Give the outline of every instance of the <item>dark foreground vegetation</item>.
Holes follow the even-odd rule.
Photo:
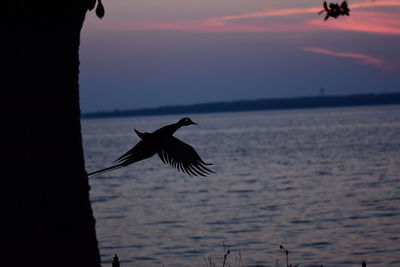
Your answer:
[[[364,94],[341,96],[325,96],[307,97],[291,98],[269,99],[247,100],[228,102],[219,102],[188,105],[167,106],[155,108],[124,110],[126,111],[119,110],[89,113],[83,114],[82,118],[96,118],[119,117],[138,116],[161,115],[179,114],[202,113],[228,112],[249,111],[271,110],[288,109],[316,108],[331,107],[345,107],[356,106],[379,105],[383,105],[400,104],[400,93],[386,93],[384,94]]]
[[[214,258],[210,256],[202,258],[202,262],[197,264],[196,266],[201,267],[201,266],[208,267],[243,267],[248,266],[243,263],[241,251],[239,249],[237,253],[231,253],[231,250],[226,248],[224,243],[223,246],[223,255]],[[276,258],[272,266],[275,267],[295,267],[302,266],[301,263],[295,263],[297,264],[290,263],[289,256],[289,250],[282,245],[280,245],[279,248],[282,254]],[[112,262],[112,267],[120,267],[120,261],[116,253]],[[367,267],[366,263],[364,261],[356,266]],[[315,267],[323,267],[323,265],[315,265]],[[260,266],[264,265],[252,265],[252,267]]]

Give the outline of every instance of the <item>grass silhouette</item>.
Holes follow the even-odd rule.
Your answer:
[[[223,244],[223,253],[221,258],[218,257],[214,258],[212,256],[202,257],[202,262],[197,264],[197,267],[243,267],[247,266],[243,263],[241,251],[242,250],[238,250],[237,255],[233,258],[231,250],[226,248],[224,241]],[[278,247],[283,254],[285,258],[284,265],[280,264],[279,256],[277,257],[273,266],[276,267],[299,267],[302,263],[298,263],[294,265],[290,263],[289,258],[289,250],[282,245]],[[120,267],[117,255],[115,254],[112,265],[112,267]],[[361,263],[361,267],[367,267],[366,263],[364,261]],[[324,267],[321,264],[320,267]],[[229,261],[233,260],[233,262]],[[252,266],[255,267],[257,266]]]
[[[229,262],[233,256],[227,257],[232,254],[230,249],[227,249],[224,242],[223,243],[223,247],[224,251],[223,258],[212,258],[211,256],[205,257],[203,257],[203,264],[205,265],[198,265],[198,267],[220,267],[218,266],[225,267],[246,267],[243,263],[241,251],[239,249],[233,260],[233,262]],[[280,245],[280,249],[283,253],[285,255],[286,261],[286,267],[297,267],[301,264],[292,265],[289,261],[289,252],[284,246]],[[278,257],[275,262],[274,267],[280,267],[279,261],[279,257]]]
[[[238,250],[237,255],[233,257],[234,252],[233,252],[225,247],[225,243],[223,243],[224,253],[221,258],[212,258],[211,256],[203,257],[203,265],[198,263],[197,267],[243,267],[247,266],[243,263],[241,252],[242,251]],[[280,263],[280,256],[277,257],[273,266],[276,267],[297,267],[301,266],[301,263],[294,264],[290,263],[289,258],[289,250],[282,245],[280,245],[279,248],[282,253],[283,253],[284,257],[283,263]],[[364,261],[361,263],[361,267],[367,267],[366,263]],[[228,261],[233,258],[233,262]],[[320,267],[324,267],[321,264]]]

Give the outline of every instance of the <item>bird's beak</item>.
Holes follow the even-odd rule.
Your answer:
[[[190,124],[197,125],[199,125],[197,123],[193,122]]]

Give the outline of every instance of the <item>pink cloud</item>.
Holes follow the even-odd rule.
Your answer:
[[[257,18],[268,17],[287,16],[303,14],[315,13],[319,12],[322,8],[299,8],[295,9],[289,9],[275,10],[271,11],[267,10],[258,12],[255,12],[238,15],[220,17],[208,19],[208,21],[223,22],[242,19]]]
[[[327,22],[317,19],[307,22],[310,24],[316,26],[324,27],[330,29],[351,31],[366,32],[370,33],[379,34],[400,35],[400,13],[384,13],[380,12],[358,11],[358,12],[349,17],[344,20],[336,20],[332,23],[328,21]]]
[[[253,25],[228,24],[223,22],[201,21],[153,21],[149,22],[129,21],[111,21],[104,25],[94,24],[89,25],[90,28],[96,28],[104,30],[115,30],[119,31],[140,30],[171,30],[175,31],[196,32],[250,32],[275,31],[279,31],[283,29],[283,27],[276,28]]]
[[[280,26],[286,31],[297,31],[301,30],[306,31],[324,30],[329,29],[366,32],[377,34],[383,34],[400,35],[400,13],[391,13],[360,11],[356,12],[351,12],[351,16],[335,20],[325,21],[319,18],[306,22],[309,26],[303,25],[303,27],[299,26],[299,24],[293,25],[288,24],[284,27],[281,25],[275,25]],[[296,9],[285,9],[269,11],[263,11],[231,16],[227,16],[209,19],[208,20],[209,23],[226,23],[237,20],[255,18],[272,17],[281,16],[279,17],[314,13],[315,14],[321,10],[321,8],[298,8]],[[400,1],[379,1],[377,2],[366,2],[351,4],[351,10],[373,7],[400,7]],[[268,27],[263,30],[268,31]]]
[[[303,47],[302,50],[309,52],[321,54],[338,57],[344,58],[348,58],[357,60],[360,64],[372,65],[383,70],[388,70],[389,68],[387,64],[382,59],[364,54],[358,53],[336,52],[327,49],[312,47]]]
[[[287,32],[340,30],[366,32],[377,34],[383,34],[400,35],[400,13],[371,12],[360,10],[354,13],[354,9],[363,9],[371,7],[400,7],[400,1],[380,1],[370,2],[350,3],[351,12],[351,16],[323,21],[323,16],[316,16],[322,7],[293,8],[289,9],[265,10],[229,16],[224,16],[200,20],[172,21],[142,21],[114,20],[98,23],[85,22],[89,27],[110,30],[171,30],[193,32]],[[314,14],[316,18],[310,21],[305,21],[304,18],[298,18],[297,22],[278,23],[272,20],[267,22],[254,24],[249,23],[249,19],[296,16],[304,14]],[[245,25],[241,20],[247,20]]]
[[[394,13],[372,12],[364,11],[359,11],[355,12],[351,12],[351,16],[335,20],[325,21],[320,17],[312,21],[304,22],[307,25],[299,26],[304,23],[294,24],[284,24],[274,25],[271,27],[260,28],[260,31],[271,31],[271,28],[277,27],[282,29],[282,31],[311,31],[331,29],[340,30],[367,32],[377,34],[389,34],[396,35],[400,34],[400,13]],[[219,23],[227,25],[231,22],[246,19],[272,17],[278,17],[291,16],[305,14],[316,14],[322,9],[310,7],[311,8],[301,8],[274,10],[268,10],[237,15],[220,17],[208,19],[207,21],[210,25]],[[369,2],[355,3],[350,5],[351,10],[375,7],[400,7],[400,1],[379,1],[375,2]]]
[[[215,20],[205,20],[183,21],[153,21],[149,22],[143,21],[120,21],[116,20],[110,21],[105,24],[87,22],[85,26],[96,29],[121,31],[138,30],[170,30],[192,32],[246,32],[291,32],[308,31],[311,25],[299,24],[294,25],[290,24],[281,24],[273,23],[266,25],[262,25],[231,23]]]
[[[209,21],[229,21],[243,19],[255,18],[283,16],[289,16],[305,14],[317,13],[322,10],[322,7],[309,7],[307,8],[298,8],[275,10],[267,10],[256,12],[247,13],[238,15],[218,17],[209,19]],[[351,4],[350,6],[351,10],[355,9],[373,7],[400,7],[400,1],[380,1],[378,2],[368,2]]]

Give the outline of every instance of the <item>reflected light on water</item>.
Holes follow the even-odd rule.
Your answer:
[[[212,256],[217,263],[223,259],[223,242],[232,252],[230,262],[234,263],[234,257],[240,249],[244,266],[259,265],[273,266],[277,256],[282,256],[278,245],[282,244],[289,249],[291,262],[295,264],[332,266],[345,265],[359,266],[364,259],[371,266],[389,266],[400,265],[400,113],[400,106],[230,113],[191,115],[192,119],[201,125],[197,127],[186,127],[175,134],[178,138],[192,145],[206,162],[214,163],[215,174],[205,178],[190,177],[164,165],[157,156],[125,168],[101,175],[90,180],[92,205],[97,222],[97,232],[103,261],[108,264],[116,252],[124,266],[195,266],[203,264],[203,257]],[[86,166],[89,171],[105,167],[136,143],[138,139],[133,132],[133,128],[150,132],[164,125],[177,121],[179,116],[160,116],[86,120],[82,121]]]

